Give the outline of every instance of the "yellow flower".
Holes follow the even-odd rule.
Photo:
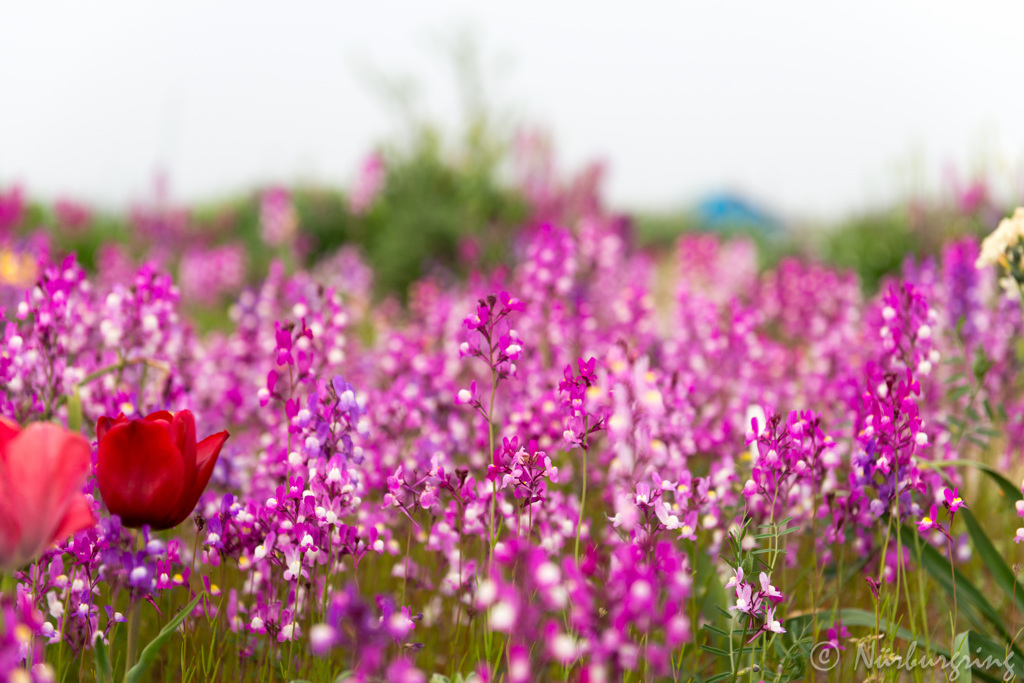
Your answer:
[[[30,256],[16,253],[12,251],[0,249],[0,284],[9,284],[28,288],[36,279],[37,271],[36,265]]]

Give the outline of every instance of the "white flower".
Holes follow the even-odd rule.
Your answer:
[[[327,624],[316,624],[310,630],[310,641],[314,650],[323,650],[330,646],[335,636],[335,630]]]
[[[981,252],[975,266],[981,268],[992,265],[1001,264],[1004,268],[1008,266],[1007,253],[1016,246],[1024,236],[1024,208],[1018,207],[1011,218],[1004,218],[997,227],[983,242],[981,246]]]
[[[489,619],[492,630],[507,632],[511,629],[515,621],[516,615],[515,608],[509,603],[505,601],[501,601],[492,608],[490,612]]]
[[[560,633],[550,642],[550,650],[555,659],[564,665],[573,661],[576,657],[576,643],[572,636],[564,633]]]
[[[497,586],[491,579],[485,579],[479,583],[477,590],[477,598],[478,606],[485,608],[491,605],[497,597]]]

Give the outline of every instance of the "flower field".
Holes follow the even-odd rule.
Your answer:
[[[531,681],[1011,680],[1024,675],[1024,591],[1020,576],[1024,419],[1023,212],[1003,221],[984,245],[972,237],[949,240],[935,258],[911,259],[868,294],[855,274],[810,258],[787,258],[762,271],[751,241],[687,233],[667,253],[638,248],[626,222],[604,209],[593,184],[548,185],[540,178],[524,192],[528,211],[490,260],[482,240],[460,242],[457,255],[465,276],[434,268],[416,276],[405,297],[380,295],[364,252],[347,245],[311,260],[290,193],[276,188],[260,198],[260,240],[275,257],[262,269],[242,243],[192,241],[187,216],[169,210],[135,214],[131,236],[65,254],[49,231],[28,226],[16,193],[0,201],[0,613],[0,675],[11,681]],[[389,181],[379,159],[370,159],[350,202],[353,216],[371,216]],[[50,216],[68,236],[90,231],[88,209],[59,203]],[[224,297],[231,303],[216,325],[196,321]]]

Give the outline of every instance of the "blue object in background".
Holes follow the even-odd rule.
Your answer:
[[[708,195],[696,205],[694,212],[698,229],[716,231],[736,229],[751,229],[766,233],[779,232],[783,227],[779,221],[743,198],[727,193]]]

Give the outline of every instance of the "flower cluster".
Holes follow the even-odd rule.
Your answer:
[[[745,580],[743,567],[738,567],[734,576],[725,585],[726,589],[735,588],[735,604],[730,608],[746,616],[745,630],[751,633],[751,639],[756,638],[762,634],[769,633],[781,634],[786,632],[776,617],[776,606],[784,600],[784,596],[771,584],[771,580],[767,573],[760,571],[757,587]]]
[[[134,613],[167,623],[182,605],[198,600],[179,625],[185,668],[207,666],[215,650],[226,668],[187,675],[250,680],[265,675],[324,681],[347,669],[356,680],[424,681],[437,672],[489,680],[614,680],[713,675],[748,664],[721,654],[751,648],[777,671],[785,671],[786,652],[801,652],[810,615],[822,615],[821,639],[839,649],[851,630],[823,611],[857,598],[841,581],[861,571],[884,606],[905,599],[885,582],[922,569],[902,536],[907,527],[960,563],[971,551],[952,523],[989,509],[976,478],[962,476],[958,462],[1016,455],[1023,443],[1019,310],[972,263],[978,251],[974,242],[953,243],[936,263],[910,263],[876,295],[863,294],[855,277],[820,264],[788,260],[759,273],[752,242],[686,235],[670,259],[659,261],[635,246],[623,222],[602,209],[592,172],[565,183],[545,180],[553,171],[538,157],[520,178],[541,205],[516,237],[510,266],[457,281],[438,271],[412,285],[406,301],[372,298],[372,272],[351,248],[294,273],[280,260],[251,289],[243,283],[237,247],[196,239],[181,261],[157,250],[137,269],[127,248],[101,254],[102,273],[92,278],[73,257],[54,256],[43,242],[16,245],[36,263],[29,283],[4,282],[0,340],[0,559],[8,595],[0,603],[0,673],[49,681],[75,671],[60,657],[84,657],[100,641],[119,648]],[[295,227],[295,208],[288,194],[271,189],[261,197],[261,229],[267,242],[283,247]],[[140,230],[164,243],[193,234],[190,217],[159,207],[135,215]],[[237,294],[221,326],[198,335],[185,313],[216,292]],[[379,165],[367,171],[367,191],[351,195],[357,209],[371,212],[385,172]],[[981,254],[1013,265],[1012,222]],[[21,439],[60,432],[59,467]],[[27,508],[29,498],[55,502],[41,512]],[[815,559],[813,580],[794,568]],[[177,263],[181,292],[164,267]],[[721,559],[728,543],[743,562]],[[738,537],[750,525],[768,533]]]

